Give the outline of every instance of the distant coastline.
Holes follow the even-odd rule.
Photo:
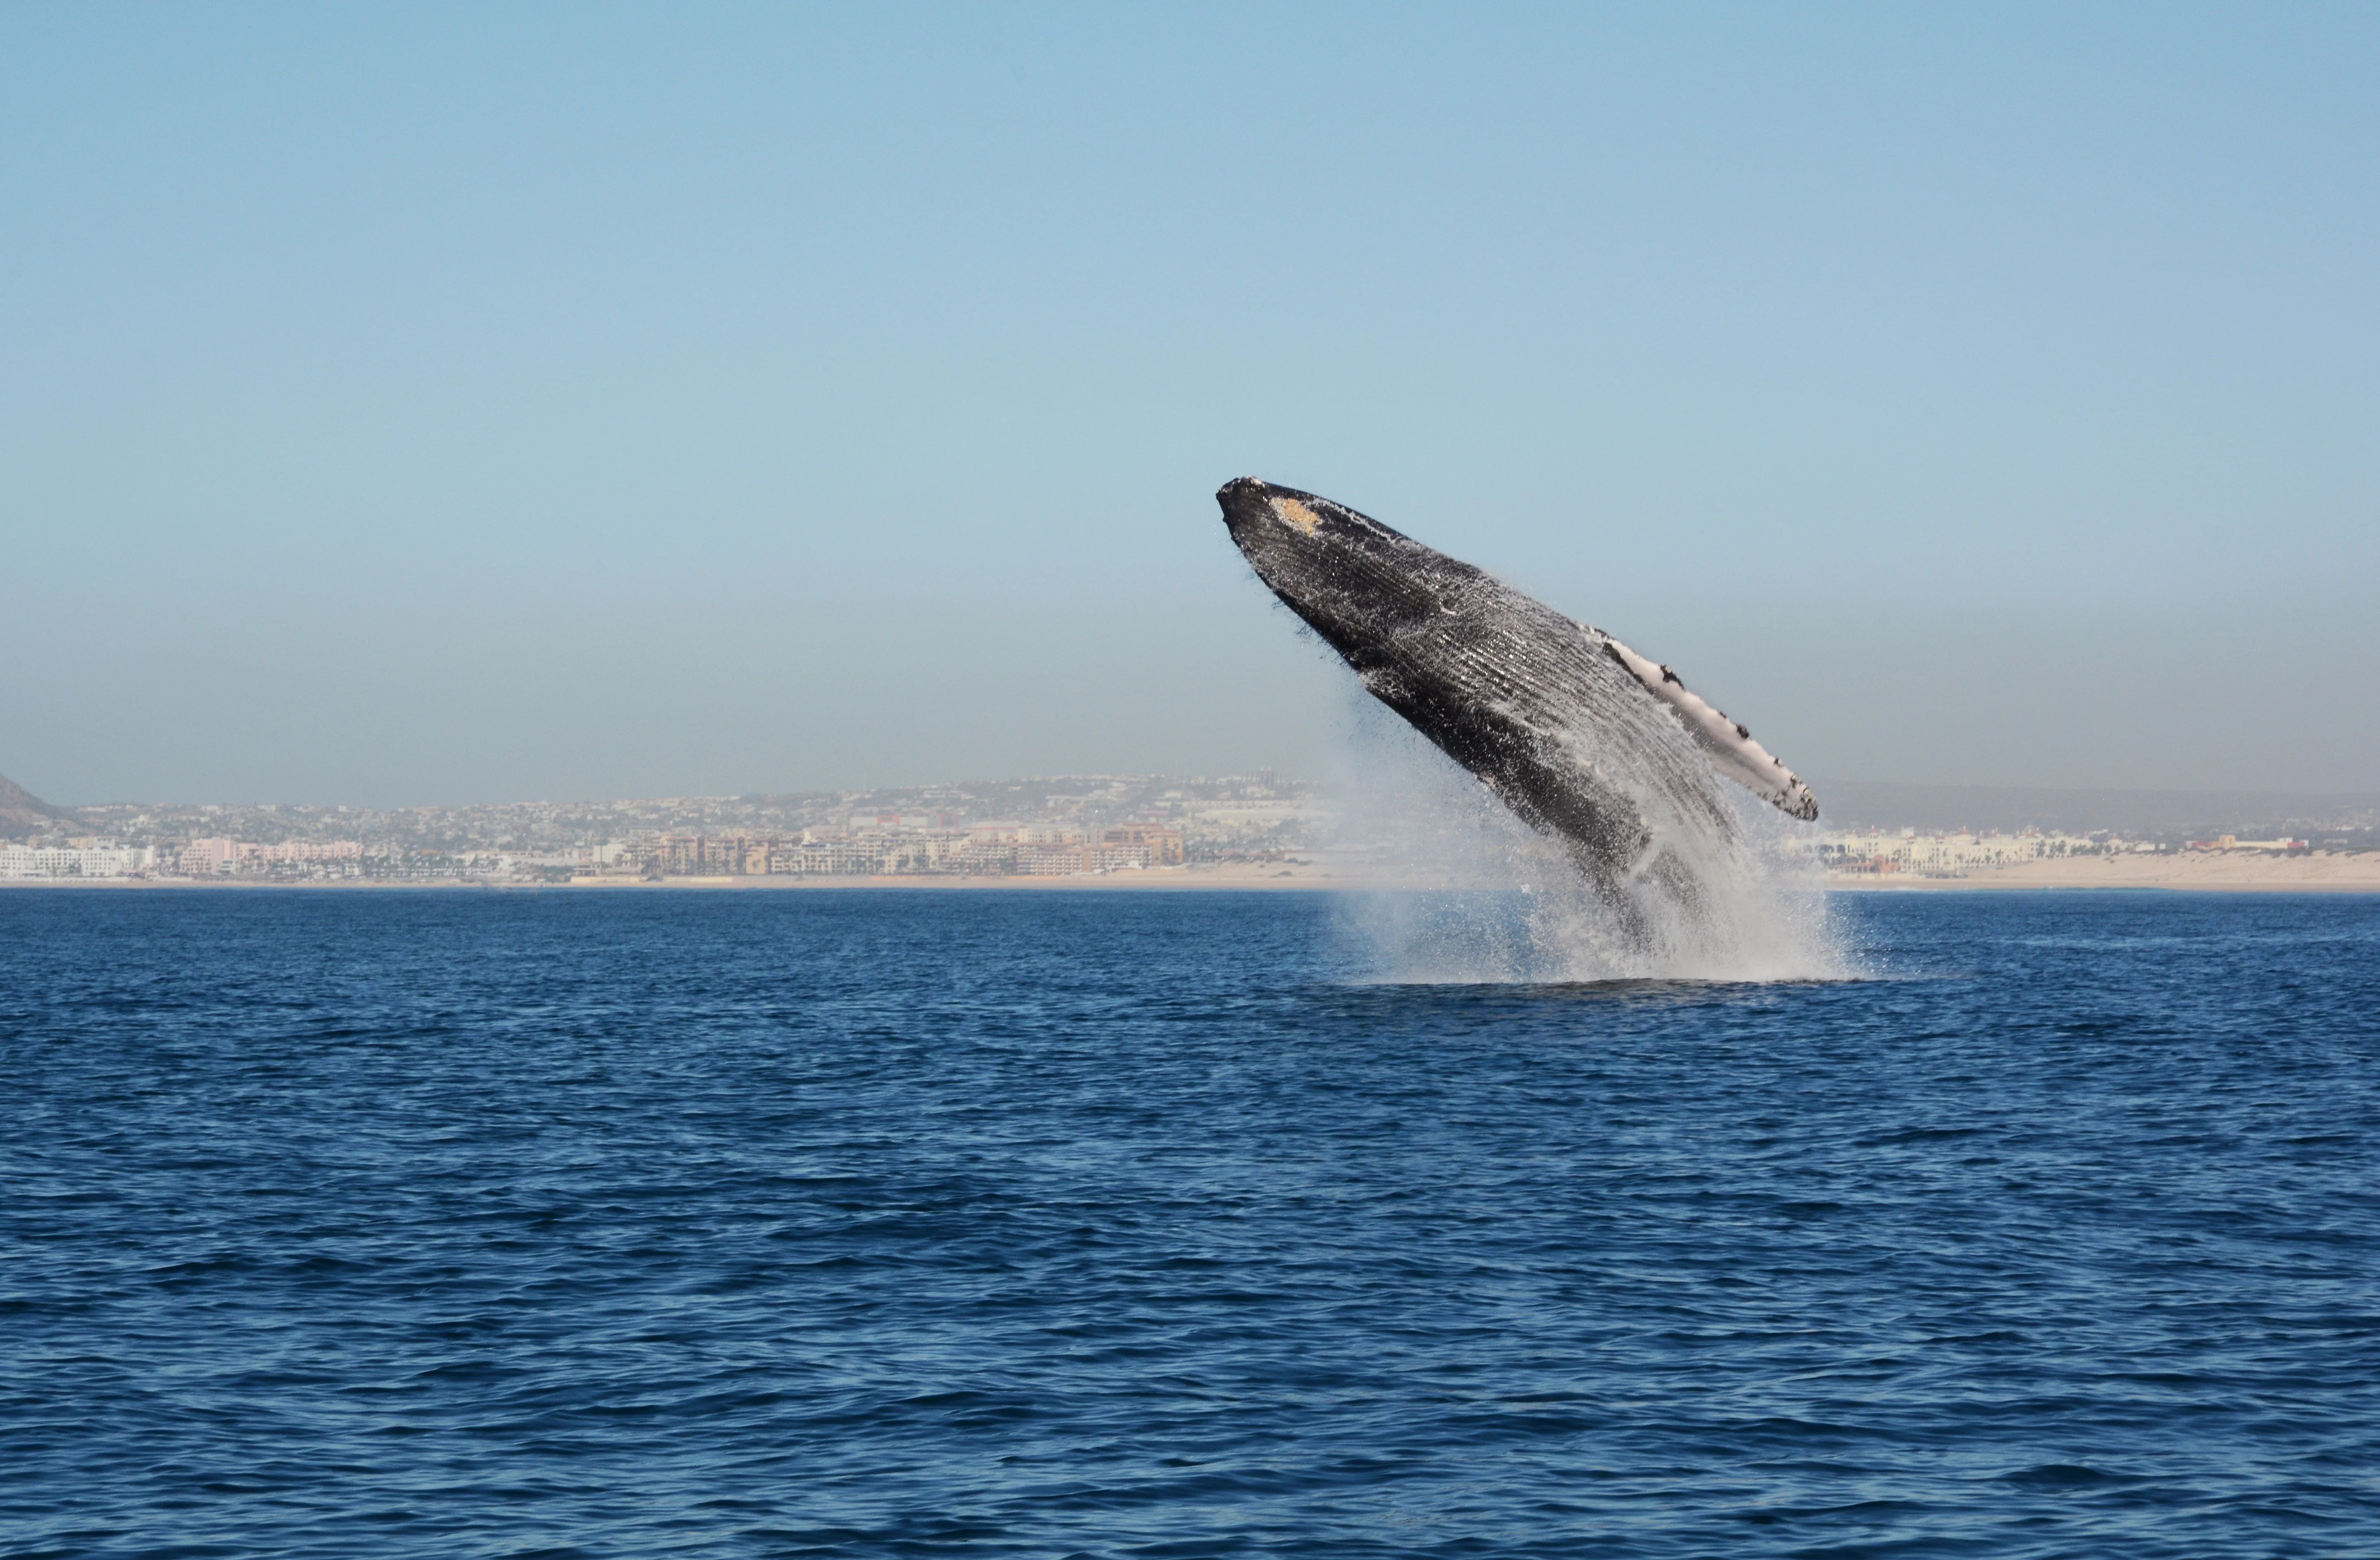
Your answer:
[[[121,804],[57,808],[0,777],[0,886],[802,889],[1067,889],[1094,891],[1444,889],[1511,887],[1510,868],[1444,816],[1344,808],[1313,783],[1262,771],[1244,776],[1049,776],[854,792],[377,809],[311,805]],[[1843,783],[1837,815],[1794,840],[1830,889],[1855,891],[2117,889],[2276,892],[2380,892],[2380,793],[2313,797],[2275,793],[2049,792]]]
[[[1450,880],[1397,879],[1318,859],[1059,875],[667,876],[656,878],[609,875],[551,882],[453,879],[395,881],[365,879],[0,878],[0,889],[188,891],[622,892],[638,890],[760,892],[880,890],[1138,892],[1270,891],[1393,892],[1484,886]],[[1819,880],[1827,891],[1850,893],[2140,890],[2195,892],[2380,894],[2380,853],[2257,858],[2208,853],[2034,861],[1945,877],[1913,874],[1825,873]]]
[[[1366,888],[1376,886],[1308,861],[1208,865],[1110,872],[1037,875],[897,874],[870,876],[778,875],[636,877],[618,874],[583,876],[553,881],[455,878],[397,880],[361,878],[288,879],[225,877],[0,878],[0,890],[39,889],[223,891],[540,891],[723,890],[744,892],[870,889],[1177,891]]]
[[[2246,892],[2380,893],[2380,853],[2316,853],[2282,856],[2261,853],[2199,852],[2195,853],[2070,857],[1974,869],[1962,876],[1937,877],[1912,874],[1828,874],[1826,883],[1830,890],[1867,892],[2036,889],[2155,889],[2182,891]]]

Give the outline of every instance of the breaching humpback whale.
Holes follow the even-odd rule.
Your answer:
[[[1486,785],[1525,823],[1560,841],[1632,933],[1646,935],[1647,897],[1692,910],[1701,895],[1691,862],[1733,840],[1733,816],[1713,776],[1737,781],[1795,818],[1815,820],[1818,807],[1809,789],[1736,723],[1688,690],[1677,675],[1598,630],[1558,612],[1474,566],[1436,551],[1361,514],[1317,495],[1242,477],[1217,493],[1230,535],[1262,581],[1353,668],[1365,688]]]

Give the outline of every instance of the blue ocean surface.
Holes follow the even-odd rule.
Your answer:
[[[1839,933],[1872,978],[1774,986],[1377,984],[1338,901],[1302,893],[75,891],[0,891],[0,1551],[9,1555],[880,1555],[2342,1556],[2380,1550],[2380,900],[2173,894],[1873,894],[1836,901]]]

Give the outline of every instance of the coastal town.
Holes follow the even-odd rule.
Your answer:
[[[1312,783],[1265,773],[1225,777],[1084,776],[796,794],[390,809],[262,804],[50,806],[10,784],[0,794],[0,881],[214,884],[759,885],[873,881],[1330,884],[1417,880],[1455,884],[1416,822],[1344,807]],[[1770,843],[1848,887],[1937,884],[2043,872],[2088,861],[2126,880],[2182,858],[2233,864],[2380,858],[2380,819],[2355,812],[2300,831],[2266,835],[1856,827],[1786,829]]]
[[[0,812],[0,879],[281,883],[314,882],[585,884],[908,877],[1041,878],[1275,863],[1314,847],[1314,823],[1324,813],[1310,786],[1265,773],[1218,779],[1094,776],[775,796],[668,798],[615,802],[382,809],[288,805],[124,805],[58,809],[23,793]]]

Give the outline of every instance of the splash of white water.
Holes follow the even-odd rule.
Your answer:
[[[1636,936],[1624,933],[1615,912],[1592,888],[1561,845],[1525,827],[1475,780],[1368,699],[1353,711],[1331,780],[1341,808],[1332,832],[1342,859],[1363,862],[1364,890],[1346,896],[1341,923],[1355,962],[1374,981],[1435,983],[1665,980],[1760,982],[1844,978],[1853,972],[1828,913],[1811,840],[1816,831],[1727,786],[1737,825],[1730,839],[1652,819],[1653,827],[1699,889],[1690,906],[1665,893],[1643,896]]]

